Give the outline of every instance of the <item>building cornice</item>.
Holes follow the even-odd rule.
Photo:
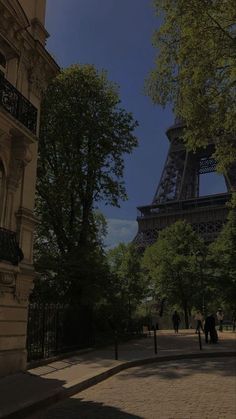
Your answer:
[[[4,7],[18,23],[21,27],[22,29],[26,29],[29,25],[30,27],[30,23],[22,7],[18,1],[19,0],[0,0],[0,5],[3,5]]]
[[[27,29],[29,25],[29,21],[24,19],[23,10],[17,1],[4,0],[0,0],[0,41],[6,46],[7,54],[10,55],[21,56],[32,82],[32,89],[36,90],[37,94],[41,94],[41,92],[47,85],[50,80],[57,75],[60,69],[58,65],[39,40],[35,39]],[[16,10],[14,13],[13,2],[15,7],[18,7],[17,13],[19,10],[20,17],[16,15]],[[36,78],[38,80],[40,75],[40,82],[35,83]],[[22,12],[20,15],[20,8]]]

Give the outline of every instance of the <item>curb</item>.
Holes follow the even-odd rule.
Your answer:
[[[54,391],[49,392],[47,397],[43,399],[32,400],[23,404],[17,411],[6,412],[0,415],[0,419],[24,419],[29,415],[34,413],[39,410],[49,407],[49,406],[66,398],[72,396],[109,378],[124,370],[135,367],[147,364],[192,359],[211,358],[232,357],[236,356],[236,351],[229,351],[223,352],[196,353],[173,355],[140,359],[125,362],[110,369],[94,376],[81,382],[76,381],[68,383],[67,387],[53,390]]]

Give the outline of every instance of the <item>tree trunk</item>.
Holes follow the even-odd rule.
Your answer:
[[[83,205],[83,210],[81,228],[79,241],[80,245],[86,245],[89,239],[90,226],[90,222],[89,222],[92,209],[91,208],[91,204],[90,204],[87,199],[86,201]]]
[[[189,323],[188,310],[188,306],[186,302],[185,301],[183,307],[184,311],[185,325],[186,330],[187,329],[189,329]]]
[[[93,205],[94,187],[96,182],[95,179],[95,175],[93,167],[93,158],[92,145],[91,141],[88,142],[87,161],[87,169],[86,182],[84,191],[82,199],[82,219],[80,237],[79,241],[81,245],[86,245],[91,237],[89,237],[91,230],[91,217],[93,209]]]

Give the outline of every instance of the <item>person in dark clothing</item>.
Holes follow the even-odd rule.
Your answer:
[[[232,317],[233,331],[234,332],[236,328],[236,310],[234,310]]]
[[[177,311],[175,311],[172,317],[173,328],[174,328],[175,333],[178,333],[180,320],[180,317]]]
[[[206,317],[204,329],[205,333],[205,342],[208,343],[208,338],[210,334],[210,343],[217,343],[218,339],[217,332],[215,328],[215,318],[213,314],[211,314]]]

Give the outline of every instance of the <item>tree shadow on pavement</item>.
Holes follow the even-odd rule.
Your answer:
[[[127,413],[115,407],[104,405],[106,404],[90,401],[83,401],[83,399],[76,398],[71,398],[58,403],[52,407],[44,411],[39,412],[26,418],[29,419],[144,419],[140,416]]]
[[[62,389],[66,382],[65,380],[57,379],[48,379],[33,375],[27,372],[21,372],[7,376],[0,379],[0,417],[4,417],[9,415],[9,412],[15,414],[17,418],[18,412],[20,410],[29,404],[36,402],[41,399],[46,399],[53,393],[55,389]]]
[[[236,372],[236,362],[235,358],[209,358],[182,360],[176,361],[166,362],[155,364],[144,365],[140,367],[136,367],[128,370],[118,375],[117,378],[123,380],[127,380],[131,378],[129,377],[143,378],[155,375],[157,378],[168,379],[181,379],[181,378],[201,373],[202,374],[214,373],[216,375],[228,377],[234,377]]]

